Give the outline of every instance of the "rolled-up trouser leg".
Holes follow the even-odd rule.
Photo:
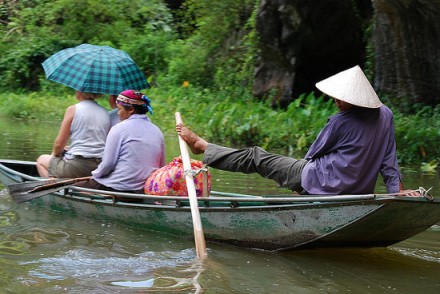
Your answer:
[[[259,147],[254,147],[242,149],[233,149],[209,143],[204,153],[203,162],[211,167],[227,171],[249,173],[257,173],[266,178],[272,179],[277,182],[280,186],[299,192],[303,191],[301,184],[301,173],[307,161],[303,159],[298,160],[293,158],[281,155],[269,153]]]

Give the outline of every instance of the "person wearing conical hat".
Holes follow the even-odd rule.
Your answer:
[[[327,123],[320,132],[315,141],[310,147],[304,159],[297,159],[281,155],[269,153],[259,147],[236,149],[229,148],[210,143],[197,135],[182,124],[175,126],[178,133],[186,142],[194,154],[203,153],[203,162],[211,167],[228,171],[248,173],[257,173],[266,178],[273,179],[282,187],[288,188],[301,194],[326,195],[357,194],[373,194],[379,173],[381,174],[388,192],[393,194],[419,196],[417,192],[409,190],[404,190],[397,160],[393,120],[393,115],[390,109],[382,103],[360,67],[356,66],[332,76],[315,84],[318,89],[334,99],[339,112],[329,118]]]

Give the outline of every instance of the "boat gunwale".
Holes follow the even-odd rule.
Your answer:
[[[372,194],[350,195],[290,195],[264,195],[260,196],[211,191],[212,195],[208,197],[198,197],[197,200],[202,203],[217,202],[230,202],[232,207],[245,207],[239,205],[240,202],[245,203],[266,203],[266,205],[255,205],[255,207],[261,208],[265,206],[272,208],[278,207],[286,207],[286,205],[293,205],[297,206],[302,203],[314,204],[333,203],[339,204],[356,202],[397,201],[407,201],[436,203],[440,203],[440,199],[435,198],[431,201],[423,197],[399,196],[391,194]],[[134,199],[176,201],[177,208],[180,202],[189,202],[189,196],[163,196],[144,194],[127,193],[112,191],[106,191],[100,190],[71,186],[63,190],[64,194],[59,191],[51,194],[57,196],[62,196],[69,199],[81,200],[85,199],[89,202],[103,204],[107,202],[99,202],[94,199],[86,199],[91,196],[77,197],[69,196],[68,190],[77,191],[85,193],[95,193],[94,196],[100,196],[107,197],[113,200],[111,204],[122,203],[129,203],[129,206],[142,207],[146,207],[146,203],[134,203],[119,201],[117,197],[131,198]],[[0,172],[7,175],[3,170],[7,171],[11,180],[18,181],[10,175],[16,175],[26,180],[39,181],[45,180],[38,177],[34,177],[10,168],[4,165],[3,162],[7,163],[36,166],[36,163],[31,161],[7,160],[0,159]],[[234,196],[223,197],[215,196],[215,194],[224,195],[232,195]],[[166,207],[160,203],[159,205],[151,205],[151,207]],[[213,208],[208,206],[200,206],[199,209]],[[175,207],[170,205],[169,207]]]
[[[308,209],[312,206],[316,208],[356,205],[364,205],[368,202],[375,205],[382,205],[393,200],[394,199],[385,199],[358,200],[338,202],[299,202],[279,203],[264,205],[257,205],[259,204],[245,206],[240,205],[240,201],[231,201],[230,199],[219,201],[215,199],[210,199],[210,201],[225,203],[232,203],[229,205],[206,206],[199,204],[199,210],[204,212],[215,211],[253,211],[276,210],[303,209]],[[162,203],[155,204],[149,203],[133,203],[122,201],[114,201],[110,198],[104,199],[101,198],[97,199],[89,198],[97,195],[92,195],[76,196],[78,195],[52,193],[51,195],[68,200],[84,202],[92,204],[137,209],[149,209],[172,210],[190,211],[189,200],[184,200],[188,204],[180,205],[181,199],[172,204]],[[204,201],[198,199],[200,203]]]

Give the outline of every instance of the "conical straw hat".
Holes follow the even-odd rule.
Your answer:
[[[341,72],[317,83],[316,86],[322,92],[332,97],[354,105],[369,108],[379,108],[382,104],[379,98],[363,72],[359,66],[354,67]]]

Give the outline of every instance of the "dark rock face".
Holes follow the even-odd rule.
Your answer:
[[[407,103],[422,102],[428,105],[437,105],[440,101],[440,0],[373,0],[375,11],[375,33],[373,37],[376,53],[374,86],[382,92],[399,99],[404,99]]]
[[[261,0],[257,20],[257,30],[260,36],[260,45],[261,53],[254,75],[253,94],[258,97],[263,97],[271,91],[275,91],[276,97],[273,103],[285,106],[295,97],[302,93],[316,90],[315,83],[337,72],[358,64],[363,64],[365,57],[365,46],[362,33],[365,25],[371,14],[372,9],[370,1],[342,1],[338,0],[328,1],[282,0]]]
[[[358,64],[366,70],[367,42],[374,44],[374,57],[368,61],[375,63],[371,68],[374,79],[373,85],[377,91],[398,98],[404,98],[408,103],[421,102],[435,106],[440,100],[440,0],[339,0],[317,1],[295,0],[261,0],[257,18],[257,30],[260,37],[260,55],[254,74],[253,94],[261,99],[270,93],[275,93],[273,104],[284,106],[300,94],[316,91],[315,83],[333,74]],[[364,35],[370,21],[374,21],[375,27],[371,36]]]

